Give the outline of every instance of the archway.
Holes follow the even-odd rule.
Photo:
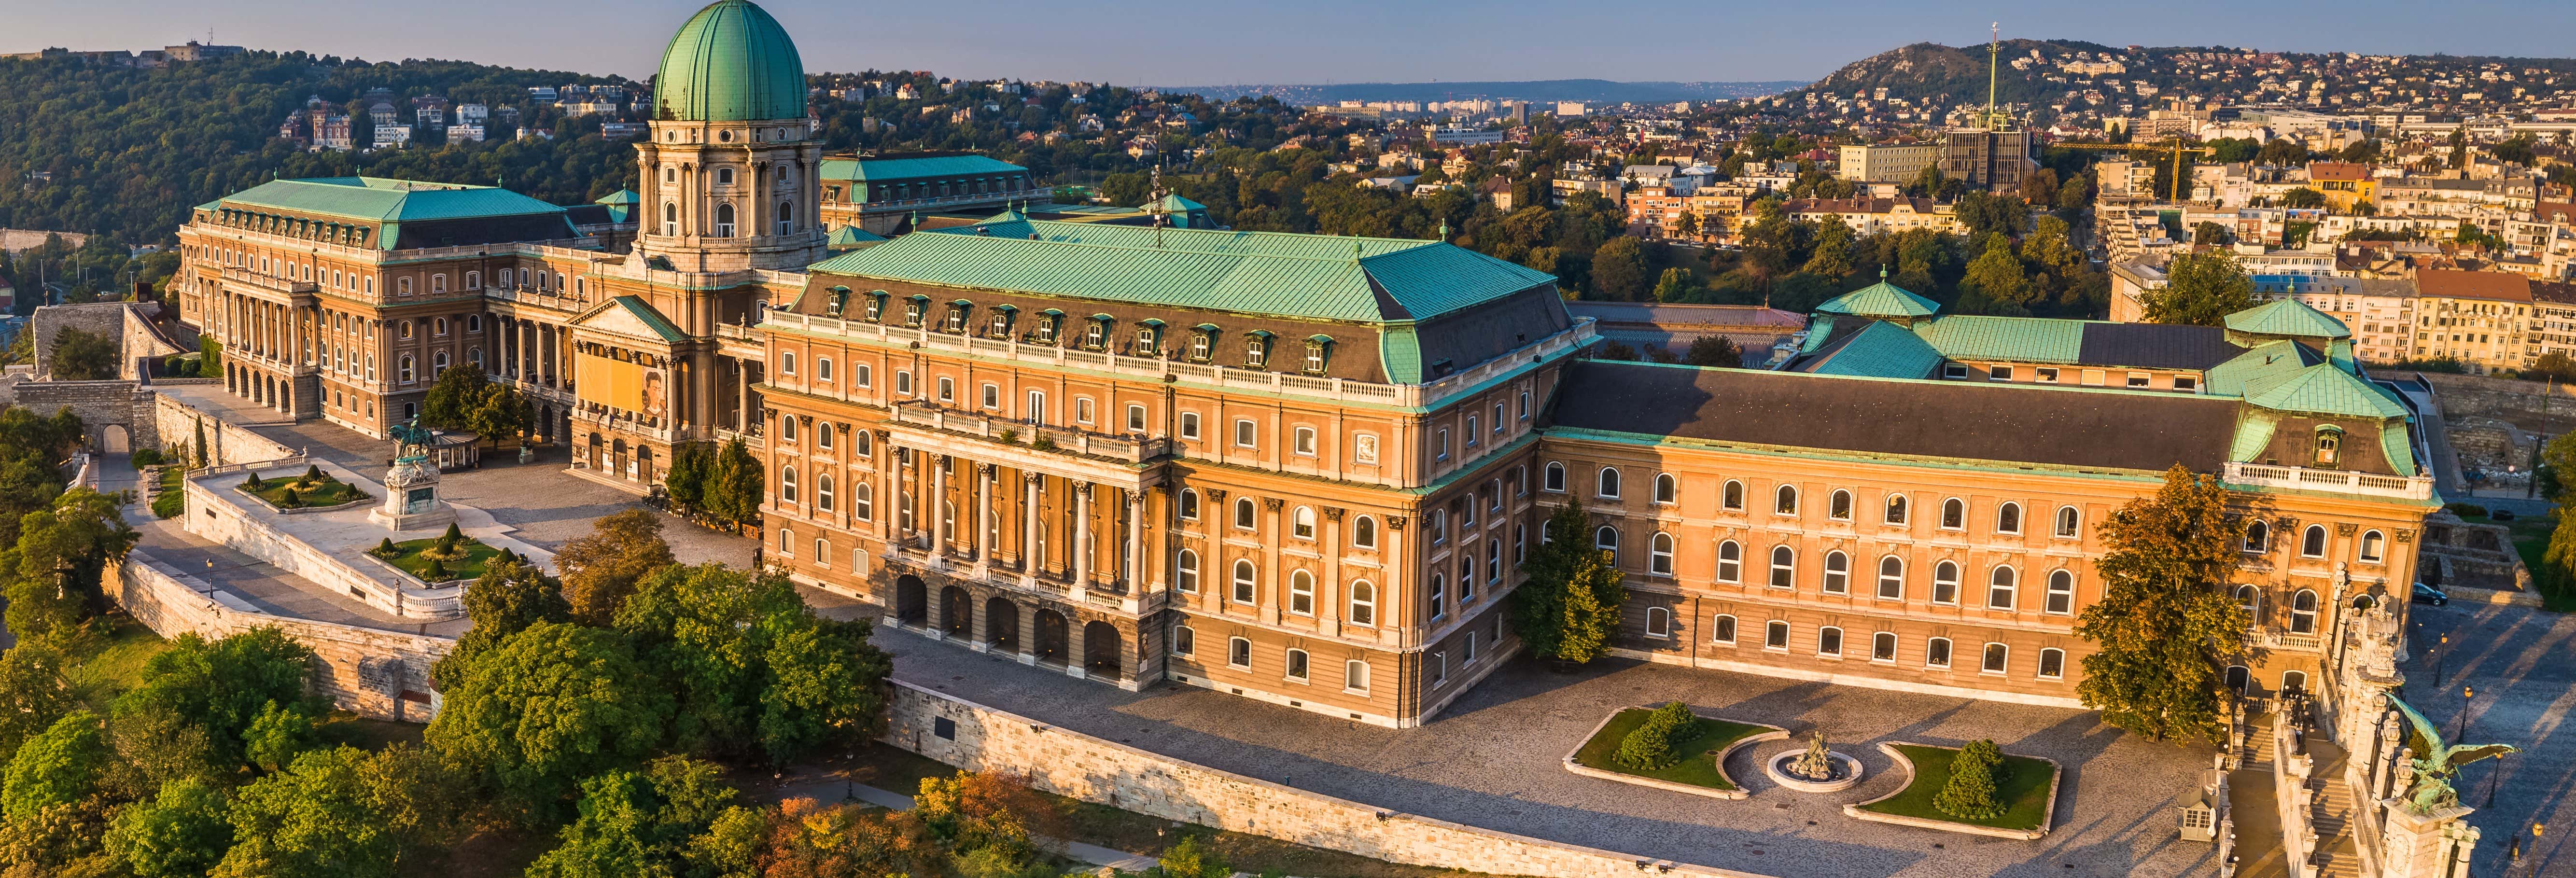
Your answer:
[[[941,630],[948,635],[962,637],[967,635],[971,628],[971,597],[964,589],[954,586],[945,586],[941,594]]]
[[[1067,618],[1061,613],[1051,609],[1041,609],[1036,616],[1034,647],[1034,654],[1039,661],[1053,663],[1065,663],[1069,636]]]
[[[121,454],[130,452],[130,434],[125,426],[117,424],[108,424],[103,427],[101,433],[102,453]]]
[[[1113,624],[1103,621],[1093,621],[1085,625],[1084,664],[1085,672],[1102,674],[1123,679],[1125,675],[1122,658],[1123,652],[1123,642],[1119,631]]]
[[[2250,670],[2245,666],[2238,665],[2227,667],[2225,675],[2226,684],[2229,689],[2242,695],[2250,695]]]
[[[987,599],[985,606],[985,643],[995,651],[1017,652],[1019,648],[1019,609],[1012,601],[999,597]]]
[[[926,583],[916,576],[905,574],[898,577],[895,584],[895,607],[898,624],[916,626],[925,625],[928,619]]]

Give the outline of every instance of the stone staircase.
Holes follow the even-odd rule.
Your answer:
[[[2316,874],[2322,878],[2358,878],[2362,874],[2356,839],[2353,834],[2352,823],[2357,813],[2356,797],[2344,778],[2346,753],[2340,746],[2313,737],[2308,744],[2309,753],[2315,760],[2315,772],[2309,787],[2317,792],[2309,816],[2317,835]]]

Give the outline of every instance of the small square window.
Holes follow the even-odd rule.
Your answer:
[[[2057,368],[2040,367],[2035,369],[2035,380],[2044,383],[2055,383],[2058,379],[2058,372]]]
[[[1943,378],[1953,380],[1967,379],[1968,375],[1968,367],[1963,364],[1944,364],[1942,373]]]
[[[1196,440],[1200,438],[1200,416],[1194,412],[1182,412],[1179,418],[1180,436],[1185,439]]]
[[[2198,382],[2196,378],[2188,376],[2178,376],[2173,379],[2173,389],[2180,391],[2196,392]]]
[[[1990,369],[1990,381],[2003,382],[2009,382],[2014,380],[2014,367],[2008,366],[1995,366]]]
[[[2147,373],[2133,372],[2127,375],[2127,387],[2134,389],[2143,389],[2150,386],[2151,375]]]

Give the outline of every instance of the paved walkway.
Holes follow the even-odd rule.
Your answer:
[[[2576,660],[2576,616],[2523,607],[2454,604],[2444,608],[2413,605],[2415,659],[2402,668],[2409,681],[2403,696],[2449,736],[2459,729],[2465,707],[2467,741],[2515,744],[2523,752],[2465,767],[2456,781],[2463,804],[2479,809],[2466,819],[2483,831],[2478,876],[2501,876],[2506,846],[2518,835],[2527,855],[2514,876],[2576,876],[2576,757]],[[2438,663],[2427,647],[2448,632],[2453,654]],[[2547,828],[2536,846],[2529,829],[2537,822]],[[2463,700],[2463,687],[2475,690],[2474,700]],[[2437,663],[2444,678],[2432,679]]]

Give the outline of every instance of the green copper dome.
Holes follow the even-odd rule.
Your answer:
[[[696,13],[674,36],[663,57],[654,85],[655,119],[679,121],[742,121],[804,118],[807,113],[807,87],[800,57],[791,39],[778,22],[758,6],[746,0],[719,0]]]

